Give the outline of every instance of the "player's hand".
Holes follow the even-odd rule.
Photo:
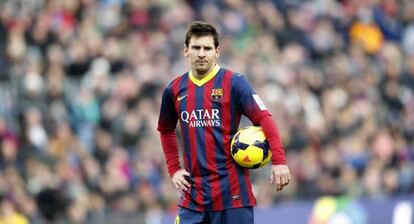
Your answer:
[[[270,184],[271,184],[275,183],[277,192],[281,191],[284,187],[288,185],[290,181],[290,173],[289,169],[287,165],[272,165],[271,167],[271,171]]]
[[[191,186],[189,182],[187,181],[186,176],[190,176],[190,175],[185,169],[181,169],[174,174],[172,178],[172,181],[174,185],[180,192],[181,194],[183,191],[187,191],[190,187]]]

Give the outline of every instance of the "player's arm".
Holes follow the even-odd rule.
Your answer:
[[[235,75],[234,80],[234,94],[236,94],[237,106],[238,110],[243,114],[247,116],[253,124],[257,126],[261,126],[272,151],[272,164],[277,165],[286,164],[285,153],[282,144],[278,129],[276,124],[273,120],[271,114],[258,95],[257,95],[245,76],[241,75]]]
[[[160,134],[163,150],[166,160],[167,168],[170,176],[174,185],[180,192],[187,191],[190,186],[190,184],[185,177],[191,175],[184,169],[182,169],[179,163],[178,148],[178,143],[175,131],[171,132],[161,133]]]
[[[261,117],[259,121],[259,124],[262,128],[270,147],[272,151],[272,164],[275,165],[286,165],[286,161],[285,154],[283,147],[278,129],[276,123],[272,118],[272,116],[268,115],[264,115],[266,116]]]
[[[251,120],[254,125],[260,125],[267,139],[272,152],[272,161],[271,182],[276,184],[277,191],[281,190],[290,182],[290,175],[289,170],[286,164],[285,154],[279,133],[276,123],[272,118],[271,114],[266,107],[260,98],[256,93],[246,78],[242,75],[235,75],[234,80],[234,94],[236,94],[237,104],[238,109]]]
[[[178,142],[175,130],[178,118],[178,115],[174,107],[174,99],[170,83],[163,93],[160,113],[157,130],[159,131],[161,143],[166,161],[167,170],[170,176],[175,187],[181,191],[187,190],[190,185],[185,178],[185,176],[189,176],[189,174],[186,170],[181,168],[179,160],[179,151]]]
[[[259,122],[267,139],[269,144],[272,151],[272,163],[271,170],[270,183],[276,185],[276,190],[281,191],[285,186],[289,184],[290,180],[290,172],[288,167],[286,164],[285,153],[282,145],[281,140],[278,129],[276,125],[271,116],[267,116],[262,117]]]
[[[181,168],[179,160],[178,147],[178,142],[175,129],[177,124],[178,116],[176,111],[174,107],[173,94],[171,88],[171,84],[169,84],[164,91],[162,97],[161,107],[159,117],[157,130],[158,130],[160,134],[160,138],[164,154],[166,160],[166,164],[168,172],[171,177]]]

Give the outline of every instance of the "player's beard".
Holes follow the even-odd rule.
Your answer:
[[[208,72],[212,65],[213,64],[207,61],[206,62],[205,61],[201,67],[197,61],[195,64],[196,69],[195,69],[198,75],[202,76],[206,75],[207,71]]]
[[[200,68],[196,68],[196,70],[197,74],[201,76],[205,75],[208,70],[209,69]]]

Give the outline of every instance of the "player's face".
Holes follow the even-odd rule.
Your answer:
[[[186,58],[188,58],[191,64],[191,71],[197,73],[194,75],[202,76],[208,73],[212,69],[216,62],[219,56],[219,47],[215,48],[214,44],[214,40],[212,36],[203,36],[199,37],[191,36],[188,46],[184,48],[184,53]]]

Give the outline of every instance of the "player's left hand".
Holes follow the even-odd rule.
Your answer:
[[[191,185],[190,184],[186,178],[190,176],[190,173],[184,169],[181,169],[175,173],[172,178],[172,181],[175,187],[182,193],[190,188]]]
[[[290,181],[290,173],[289,169],[287,165],[272,165],[271,168],[270,184],[271,184],[275,183],[277,192],[281,191],[284,187],[288,185]]]

